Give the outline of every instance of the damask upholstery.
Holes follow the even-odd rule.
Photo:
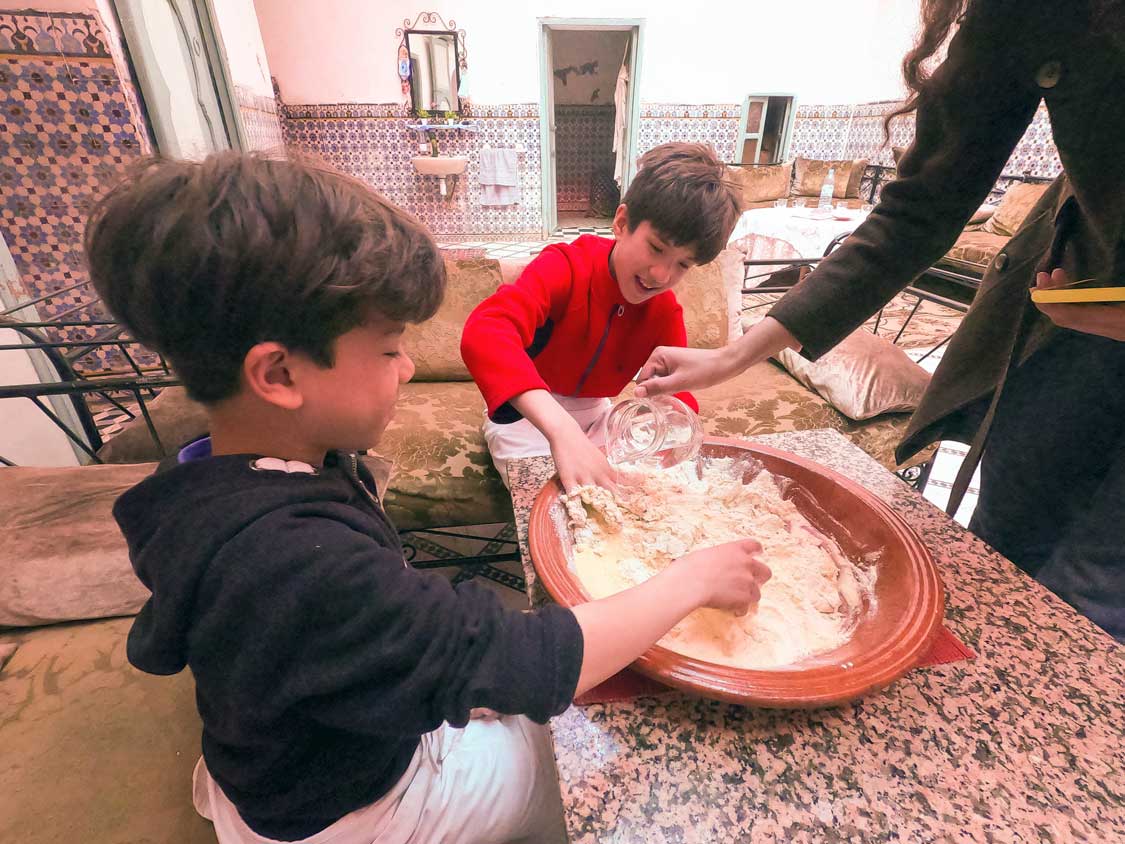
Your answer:
[[[101,844],[215,844],[211,824],[196,814],[191,801],[191,772],[200,754],[200,722],[195,703],[194,684],[189,670],[170,677],[148,675],[134,668],[126,661],[125,644],[132,618],[120,618],[0,634],[0,642],[14,642],[18,648],[0,673],[0,841],[22,844],[59,844],[63,842],[97,842]]]
[[[958,238],[955,244],[938,263],[938,266],[944,266],[957,270],[966,271],[981,276],[996,255],[1008,241],[1009,237],[980,230],[963,232]]]

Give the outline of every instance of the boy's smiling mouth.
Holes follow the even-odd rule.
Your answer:
[[[660,289],[660,285],[648,285],[639,275],[634,277],[636,284],[645,292],[654,292]]]

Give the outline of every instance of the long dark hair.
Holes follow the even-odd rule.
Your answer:
[[[912,49],[905,55],[902,65],[903,76],[910,93],[903,105],[887,115],[884,121],[885,140],[890,140],[890,122],[896,117],[914,112],[922,98],[926,95],[931,72],[923,66],[945,42],[954,26],[960,21],[972,0],[922,0],[921,15],[922,27],[917,41]]]

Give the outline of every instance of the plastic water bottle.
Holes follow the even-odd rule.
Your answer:
[[[818,202],[817,208],[831,210],[834,191],[834,168],[830,168],[821,189]]]

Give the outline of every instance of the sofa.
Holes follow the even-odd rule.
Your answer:
[[[101,453],[107,465],[64,468],[0,468],[0,508],[6,515],[0,542],[0,659],[16,646],[0,676],[0,841],[40,844],[64,842],[191,844],[214,841],[209,824],[195,815],[190,801],[190,775],[199,753],[200,729],[190,672],[155,678],[132,669],[125,657],[125,636],[146,592],[133,576],[110,512],[115,497],[152,471],[159,454],[140,422],[108,441]],[[480,431],[484,404],[459,359],[458,340],[465,316],[479,300],[519,272],[522,264],[472,260],[450,262],[449,296],[433,321],[411,329],[406,342],[417,363],[417,378],[403,388],[397,416],[378,448],[393,465],[384,494],[385,508],[401,529],[506,522],[512,517],[507,494],[489,460]],[[863,422],[852,422],[773,363],[763,363],[725,384],[698,392],[704,426],[710,435],[750,438],[769,432],[821,428],[837,428],[887,466],[908,414],[885,415]],[[680,289],[691,343],[718,347],[738,331],[741,258],[729,250],[711,265],[693,270]],[[200,409],[171,387],[151,409],[166,444],[182,442],[202,432]]]
[[[791,204],[795,201],[803,201],[810,206],[816,205],[824,182],[830,169],[834,170],[833,204],[857,209],[867,201],[860,196],[861,183],[868,164],[868,159],[822,160],[796,157],[792,162],[766,165],[728,165],[728,172],[741,191],[742,210],[771,207],[779,200],[785,200]]]

